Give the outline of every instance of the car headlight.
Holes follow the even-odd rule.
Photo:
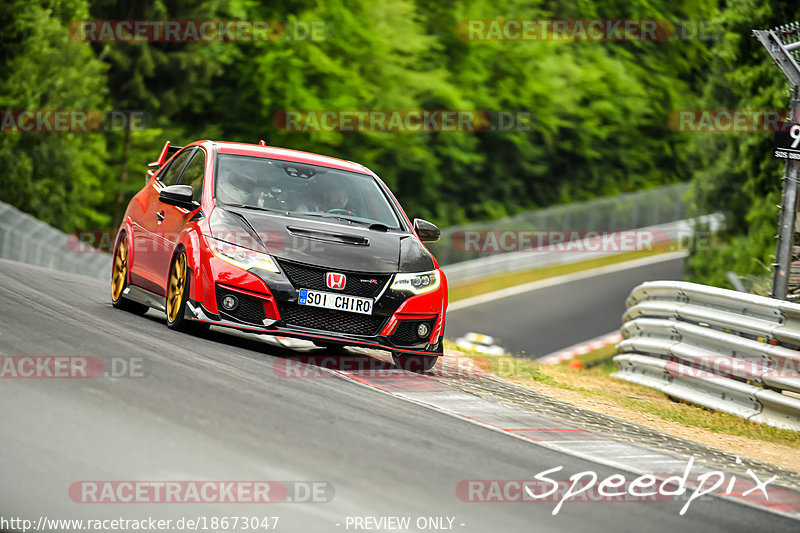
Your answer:
[[[211,237],[207,237],[207,241],[212,252],[215,256],[222,260],[246,270],[253,268],[258,268],[277,273],[280,271],[275,262],[270,255],[237,246]]]
[[[396,274],[393,282],[390,288],[394,290],[403,291],[409,291],[415,294],[420,294],[430,292],[437,289],[440,284],[440,275],[438,271],[433,271],[418,273],[400,273]]]

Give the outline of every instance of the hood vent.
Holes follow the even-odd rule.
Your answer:
[[[369,239],[365,237],[357,235],[327,232],[314,229],[304,228],[293,226],[288,226],[287,229],[292,235],[312,240],[343,244],[362,246],[369,246]]]

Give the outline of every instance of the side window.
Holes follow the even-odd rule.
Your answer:
[[[169,167],[159,174],[159,181],[166,186],[168,186],[176,184],[182,170],[194,150],[192,149],[182,151],[176,156],[174,160],[170,163]]]
[[[199,149],[186,167],[180,182],[182,184],[190,185],[194,191],[193,195],[193,199],[199,203],[202,197],[203,182],[205,167],[205,154],[203,150]]]

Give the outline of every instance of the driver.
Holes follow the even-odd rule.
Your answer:
[[[231,169],[223,169],[217,186],[217,190],[223,203],[230,203],[246,205],[251,205],[254,199],[255,180]]]
[[[348,194],[345,188],[339,185],[332,184],[325,188],[323,195],[323,204],[324,212],[329,212],[334,210],[343,211],[347,214],[354,215],[354,213],[350,204]]]
[[[349,200],[347,193],[344,189],[337,188],[333,189],[330,189],[325,192],[324,197],[325,203],[328,209],[345,209]]]

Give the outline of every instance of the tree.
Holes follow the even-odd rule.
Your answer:
[[[731,287],[724,274],[729,270],[741,275],[769,276],[776,249],[775,239],[781,190],[782,163],[772,158],[773,132],[722,133],[693,135],[690,161],[695,173],[691,189],[691,201],[695,212],[720,212],[725,215],[726,229],[719,237],[718,246],[695,250],[689,263],[693,280],[714,285]],[[767,5],[753,0],[731,0],[720,12],[720,22],[726,31],[720,40],[715,41],[712,51],[715,60],[709,64],[709,71],[702,93],[703,108],[758,111],[786,110],[789,102],[788,82],[757,41],[751,37],[751,30],[769,28],[796,19],[796,3],[789,1],[774,1]]]
[[[86,17],[88,13],[87,1],[81,0],[12,0],[0,16],[0,66],[5,80],[0,87],[0,110],[88,111],[101,117],[107,110],[105,66],[95,58],[87,44],[70,40],[67,29],[70,21]],[[9,128],[0,134],[0,166],[3,170],[0,180],[1,199],[47,222],[68,231],[103,227],[109,219],[97,210],[101,207],[103,186],[108,177],[108,169],[104,161],[105,141],[101,131],[74,131],[25,132]]]

